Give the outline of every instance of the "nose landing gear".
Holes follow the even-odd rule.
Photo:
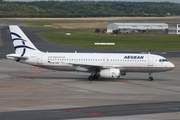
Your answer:
[[[153,81],[153,77],[149,77],[148,79],[149,81]]]
[[[153,77],[151,76],[152,74],[153,73],[149,73],[149,78],[148,79],[149,81],[153,81]]]

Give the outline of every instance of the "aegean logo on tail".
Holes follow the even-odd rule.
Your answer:
[[[35,49],[30,47],[25,44],[25,42],[28,42],[26,40],[22,39],[22,38],[19,34],[12,32],[11,31],[11,35],[13,35],[17,37],[18,38],[13,38],[12,40],[13,42],[18,40],[22,41],[22,45],[14,46],[14,48],[15,50],[19,48],[25,48],[23,49],[27,48],[32,50],[36,50]]]

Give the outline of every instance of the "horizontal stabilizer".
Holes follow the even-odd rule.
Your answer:
[[[28,59],[29,58],[25,56],[21,56],[20,54],[10,54],[6,55],[6,58],[14,60],[22,59],[26,60],[24,59]]]

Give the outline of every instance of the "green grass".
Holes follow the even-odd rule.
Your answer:
[[[114,36],[112,35],[100,34],[94,33],[94,30],[60,30],[56,32],[50,32],[38,33],[38,35],[54,44],[60,45],[75,46],[81,47],[96,48],[114,50],[166,50],[179,51],[180,49],[180,35],[157,34],[140,34],[122,35],[118,35]],[[113,46],[95,46],[94,44],[95,42],[99,42],[108,43],[108,42],[115,43],[115,45]],[[66,32],[70,32],[71,34],[71,36],[66,36]]]

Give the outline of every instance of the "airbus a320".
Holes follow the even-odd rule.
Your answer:
[[[153,80],[152,73],[158,72],[162,72],[171,70],[175,67],[173,63],[170,62],[165,58],[161,56],[153,54],[149,54],[119,53],[120,54],[114,53],[81,53],[73,52],[75,53],[53,52],[43,52],[37,49],[34,45],[17,25],[10,25],[9,27],[15,51],[15,53],[10,54],[6,55],[6,58],[19,62],[39,67],[48,69],[65,71],[69,71],[88,72],[92,74],[87,78],[91,81],[92,81],[99,78],[99,77],[108,78],[119,78],[129,72],[137,72],[148,73],[149,75],[148,80],[151,81]]]

